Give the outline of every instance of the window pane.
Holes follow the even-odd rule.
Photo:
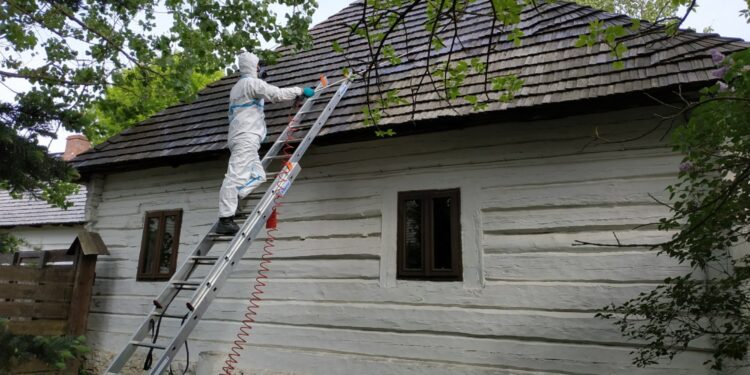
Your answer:
[[[418,270],[423,268],[422,251],[422,202],[419,200],[405,200],[404,238],[405,262],[405,269]]]
[[[447,197],[441,197],[439,198],[433,198],[433,222],[434,266],[433,270],[450,270],[452,261],[451,256],[451,248],[452,244],[451,231],[451,198]]]
[[[157,241],[159,225],[159,221],[160,221],[158,217],[153,217],[148,219],[147,228],[146,247],[146,251],[142,254],[145,258],[142,265],[141,273],[151,273],[153,269],[154,265],[154,261],[155,255],[157,248]]]
[[[176,216],[165,216],[165,223],[164,234],[161,246],[159,266],[159,273],[169,273],[170,271],[171,259],[175,237],[176,223]]]

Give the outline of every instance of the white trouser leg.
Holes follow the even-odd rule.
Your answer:
[[[260,145],[260,138],[256,135],[243,135],[229,140],[229,147],[231,152],[227,172],[223,181],[220,192],[219,217],[227,217],[234,216],[238,205],[238,198],[244,198],[256,187],[261,184],[266,180],[265,173],[259,158],[258,152]]]

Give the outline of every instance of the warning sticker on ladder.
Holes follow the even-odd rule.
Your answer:
[[[292,179],[288,178],[290,173],[296,168],[298,173],[301,168],[298,163],[292,163],[290,162],[286,164],[283,172],[282,172],[278,187],[277,194],[278,197],[283,197],[286,193],[290,187],[292,183]]]

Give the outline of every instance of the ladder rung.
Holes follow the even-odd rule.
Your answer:
[[[292,156],[290,155],[285,155],[281,154],[283,155],[265,156],[264,158],[275,160],[282,159],[290,158]]]
[[[190,285],[194,285],[196,286],[200,285],[200,282],[190,281],[179,280],[177,281],[171,281],[172,284]]]
[[[194,290],[198,288],[201,284],[200,282],[180,281],[171,281],[170,283],[175,287],[180,289],[187,290]]]
[[[154,313],[153,315],[158,318],[160,317],[163,318],[182,319],[186,317],[184,315],[166,314]]]
[[[297,130],[302,130],[311,128],[314,124],[306,124],[304,125],[300,124],[298,125],[289,125],[290,128]]]
[[[280,174],[281,174],[281,170],[276,172],[267,172],[266,175],[267,181],[265,182],[273,182],[274,179]],[[258,191],[255,195],[258,198],[262,197],[265,193],[265,191]],[[255,194],[251,193],[244,199],[248,199],[248,197],[253,197]]]
[[[165,350],[166,348],[165,346],[159,345],[152,343],[143,342],[135,341],[131,341],[130,344],[135,346],[152,348],[154,349]]]
[[[258,199],[262,198],[265,194],[266,192],[261,190],[257,190],[253,192],[252,192],[245,197],[245,200],[250,199]]]
[[[208,235],[213,241],[218,242],[230,241],[235,237],[231,235],[226,235],[214,233],[212,233]]]
[[[190,259],[195,261],[197,262],[206,261],[216,262],[219,258],[218,256],[191,256]]]

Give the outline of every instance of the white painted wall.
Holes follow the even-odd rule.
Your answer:
[[[684,269],[644,248],[616,249],[571,245],[574,240],[613,241],[612,231],[617,231],[621,241],[650,242],[665,237],[650,227],[631,228],[654,221],[666,212],[646,195],[662,196],[662,190],[676,175],[680,159],[658,141],[659,134],[626,144],[587,146],[595,125],[603,137],[618,139],[632,136],[654,125],[650,109],[545,122],[510,124],[315,148],[302,161],[303,170],[280,211],[279,232],[271,279],[249,346],[243,353],[241,367],[288,373],[321,374],[483,374],[535,372],[577,374],[703,374],[706,355],[696,350],[668,362],[645,369],[633,367],[628,354],[635,344],[626,342],[609,322],[593,319],[595,311],[605,305],[632,297]],[[217,195],[226,161],[169,167],[106,175],[97,214],[91,224],[108,245],[111,256],[99,258],[95,293],[89,327],[89,340],[97,350],[116,352],[124,345],[163,284],[134,281],[145,210],[183,208],[184,214],[179,253],[182,257],[215,220]],[[395,280],[396,197],[399,190],[461,188],[463,282],[428,282]],[[255,244],[190,338],[191,361],[202,351],[227,352],[238,328],[258,260],[260,246]],[[164,321],[161,332],[166,335],[180,323]],[[710,344],[698,341],[696,349]],[[183,307],[184,298],[174,304]]]
[[[16,237],[23,239],[27,243],[20,247],[20,250],[53,250],[68,249],[75,239],[79,230],[84,227],[81,225],[44,225],[42,226],[21,226],[10,228],[0,228],[0,233],[9,233]]]

